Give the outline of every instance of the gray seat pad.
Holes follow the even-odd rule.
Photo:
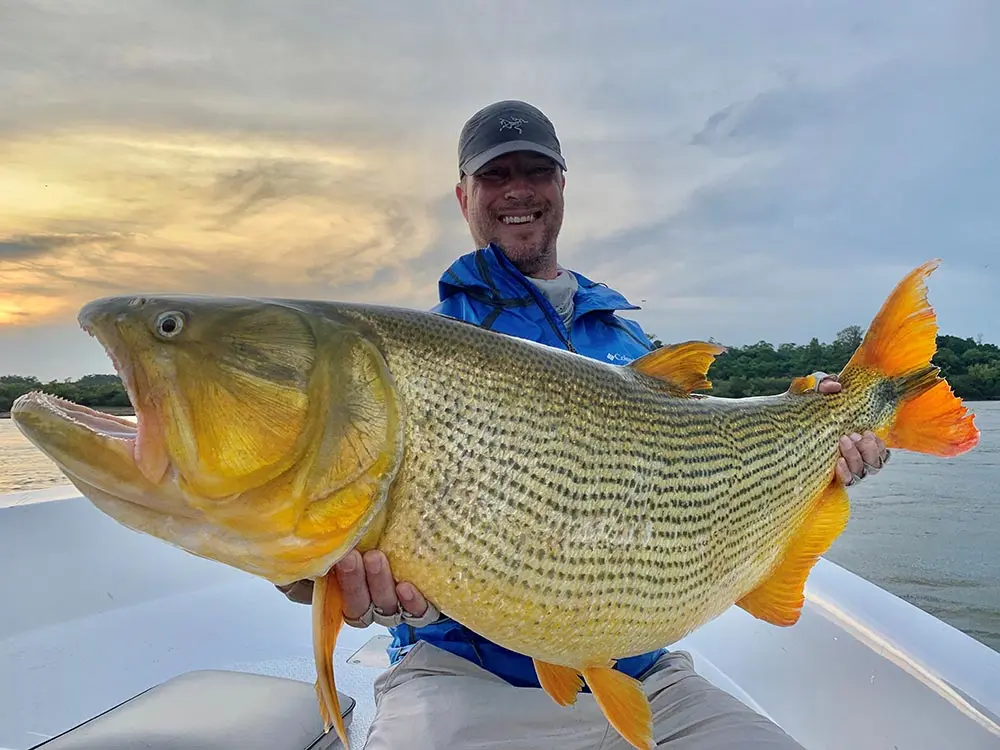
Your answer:
[[[195,750],[231,750],[324,750],[341,746],[334,730],[324,734],[314,687],[306,682],[278,677],[219,670],[199,670],[178,676],[150,689],[67,731],[36,746],[45,750]],[[351,697],[338,692],[345,725],[349,723],[355,703]]]

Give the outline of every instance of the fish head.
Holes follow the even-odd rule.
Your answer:
[[[134,448],[136,467],[153,485],[162,482],[171,466],[176,474],[168,481],[177,481],[197,497],[219,499],[238,494],[267,481],[300,457],[311,414],[318,418],[308,385],[316,362],[317,338],[301,314],[286,307],[230,299],[214,301],[186,298],[131,297],[99,300],[86,306],[78,316],[81,326],[100,341],[113,361],[132,402],[138,422]]]
[[[199,554],[263,576],[277,583],[321,575],[359,540],[381,508],[401,457],[402,423],[396,392],[385,360],[372,336],[341,315],[316,313],[291,302],[238,298],[144,296],[103,298],[87,304],[79,314],[79,324],[103,345],[122,381],[135,412],[134,422],[37,392],[19,399],[11,413],[21,431],[61,469],[75,486],[105,512],[125,524]]]

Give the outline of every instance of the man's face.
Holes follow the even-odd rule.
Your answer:
[[[499,246],[512,261],[526,272],[544,263],[545,258],[554,257],[556,241],[563,219],[563,193],[565,178],[558,166],[549,158],[529,152],[516,152],[498,157],[489,162],[473,175],[468,176],[456,186],[456,195],[478,248],[492,242]]]

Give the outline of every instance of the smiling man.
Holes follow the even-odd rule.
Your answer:
[[[521,102],[500,102],[477,112],[465,126],[460,137],[459,183],[455,186],[456,195],[477,247],[484,248],[492,244],[502,249],[505,256],[529,278],[550,279],[556,277],[556,245],[563,219],[563,195],[566,165],[552,124],[540,111]]]
[[[636,308],[617,292],[559,264],[556,247],[563,216],[566,164],[552,123],[542,112],[522,101],[502,101],[478,111],[463,127],[459,144],[459,180],[454,192],[478,249],[457,259],[440,278],[437,311],[487,328],[622,365],[652,349],[650,341],[639,325],[618,313]],[[610,726],[590,693],[581,694],[572,710],[559,706],[542,691],[531,659],[501,647],[436,611],[410,582],[396,582],[382,552],[352,552],[335,568],[343,591],[343,613],[348,624],[361,628],[375,622],[391,628],[394,639],[389,651],[392,665],[375,683],[377,710],[366,744],[367,750],[495,747],[571,749],[628,747]],[[719,750],[723,748],[802,749],[778,727],[697,674],[686,652],[661,650],[619,660],[615,668],[642,681],[652,706],[656,746],[678,750]],[[846,485],[880,468],[888,455],[882,442],[870,434],[844,437],[837,472]],[[292,600],[308,603],[311,596],[308,583],[282,588]],[[841,390],[835,378],[819,376],[820,392],[831,393]]]

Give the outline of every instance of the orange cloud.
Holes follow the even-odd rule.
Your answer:
[[[65,311],[58,301],[46,296],[23,294],[25,295],[10,296],[6,295],[0,299],[0,327],[25,324],[37,319],[42,319],[54,317]]]
[[[0,276],[6,281],[0,323],[13,325],[63,320],[89,299],[105,294],[147,291],[337,297],[339,290],[367,284],[380,272],[415,260],[439,233],[430,201],[420,195],[428,176],[423,167],[397,154],[335,145],[189,134],[70,133],[0,143],[0,190],[19,199],[0,205]],[[394,299],[430,295],[426,284],[414,287],[404,280],[380,291]]]

